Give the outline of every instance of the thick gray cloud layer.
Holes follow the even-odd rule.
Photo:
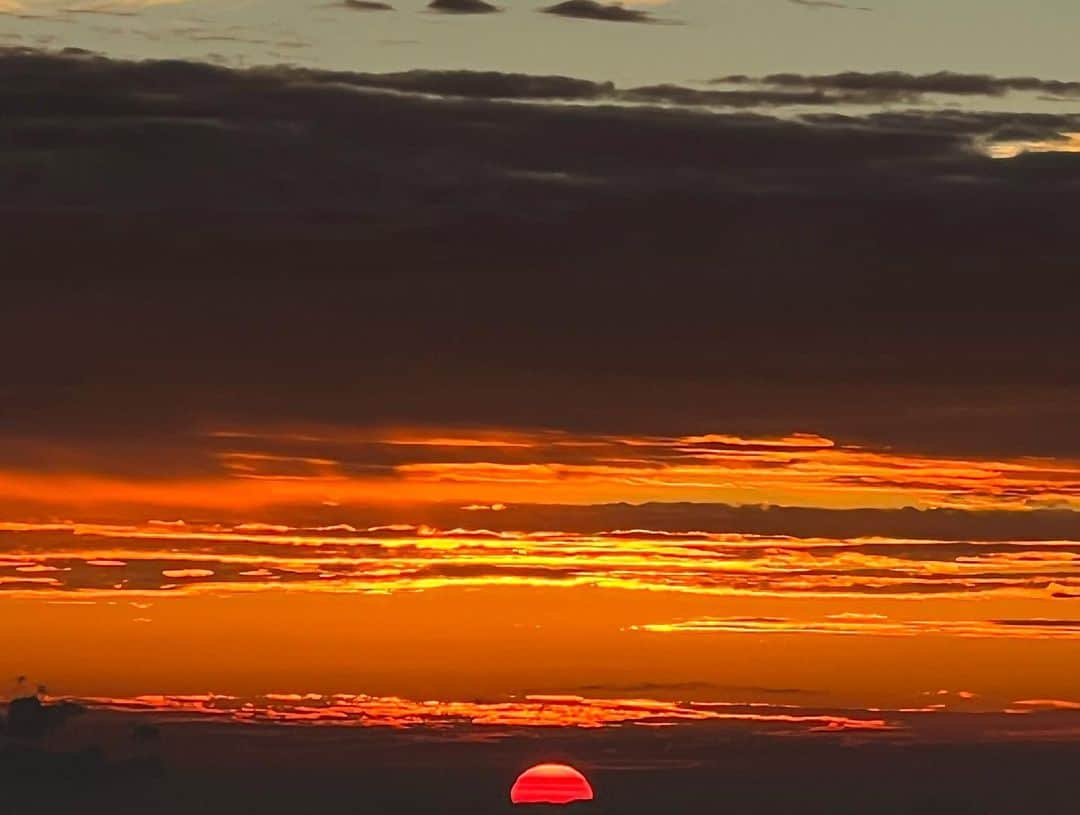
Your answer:
[[[1012,195],[1037,190],[1043,198],[1071,191],[1073,156],[1052,155],[1010,162],[990,161],[980,146],[1023,132],[1026,138],[1051,140],[1080,125],[1072,116],[945,111],[876,113],[855,117],[832,113],[799,119],[634,107],[505,105],[496,100],[601,99],[617,95],[611,85],[557,77],[421,71],[383,76],[281,68],[239,71],[181,62],[124,63],[80,55],[57,57],[14,52],[0,62],[6,150],[4,200],[15,207],[123,204],[243,206],[328,206],[353,210],[413,208],[419,194],[437,208],[435,189],[472,189],[470,208],[485,210],[498,198],[532,188],[545,194],[528,209],[539,210],[561,199],[650,192],[682,196],[782,193],[786,204],[796,195],[901,197],[926,194],[968,197],[978,188],[1007,186]],[[640,99],[703,101],[685,89],[640,89],[629,94]],[[360,92],[381,89],[406,92],[396,97]],[[375,197],[360,193],[359,183],[380,188]],[[739,105],[771,102],[769,92],[759,99],[741,99]]]
[[[368,75],[281,68],[240,71],[183,62],[125,62],[10,51],[0,59],[0,203],[10,282],[1,324],[9,383],[96,381],[112,388],[83,394],[79,417],[109,423],[119,400],[187,415],[192,391],[154,391],[145,382],[197,383],[220,412],[296,413],[274,388],[305,392],[304,418],[378,419],[382,416],[564,427],[677,425],[693,430],[817,431],[844,438],[906,439],[930,447],[1060,453],[1076,449],[1077,319],[1071,288],[1078,259],[1072,215],[1080,199],[1080,155],[1051,151],[995,161],[986,147],[1009,138],[1051,142],[1080,127],[1072,115],[930,110],[776,116],[685,107],[615,104],[611,85],[557,77],[432,72]],[[2,405],[9,426],[61,416],[77,397],[13,388]],[[295,280],[323,280],[296,300]]]

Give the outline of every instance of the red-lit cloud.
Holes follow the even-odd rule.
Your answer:
[[[357,694],[274,693],[253,699],[215,694],[179,695],[145,695],[129,698],[93,697],[79,700],[93,707],[114,710],[222,717],[239,722],[374,727],[397,729],[471,727],[595,729],[631,725],[667,725],[710,722],[747,723],[776,733],[889,732],[900,727],[877,716],[840,715],[830,712],[762,709],[752,706],[720,703],[668,702],[644,699],[592,699],[574,695],[528,695],[519,700],[494,702],[416,701],[395,697],[379,697]]]
[[[1063,700],[1022,700],[1003,710],[966,706],[952,711],[946,703],[891,709],[830,709],[759,703],[708,702],[594,698],[571,695],[532,695],[495,701],[413,700],[399,697],[344,693],[289,692],[243,697],[212,693],[177,695],[151,694],[124,698],[90,697],[77,700],[100,712],[151,717],[163,721],[211,721],[242,725],[355,728],[410,740],[436,737],[444,741],[494,740],[558,730],[583,733],[610,730],[666,728],[711,742],[719,733],[732,732],[778,738],[839,738],[859,742],[869,739],[896,739],[910,741],[1073,741],[1077,731],[1075,715],[1080,703]]]

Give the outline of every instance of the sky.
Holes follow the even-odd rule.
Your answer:
[[[985,73],[1071,79],[1070,32],[1080,21],[1080,11],[1067,0],[952,0],[946,4],[929,0],[896,0],[843,4],[798,3],[791,0],[680,0],[627,4],[650,15],[647,22],[614,24],[601,20],[537,13],[552,4],[515,0],[495,4],[501,12],[472,14],[431,13],[423,0],[399,0],[391,10],[370,11],[336,2],[299,4],[274,0],[188,0],[184,2],[5,0],[7,39],[30,45],[83,47],[120,56],[224,60],[230,64],[295,64],[347,70],[386,72],[426,68],[555,74],[634,84],[701,81],[733,73],[880,71]]]
[[[514,776],[532,762],[567,761],[587,772],[604,812],[698,811],[722,777],[746,811],[804,812],[858,812],[886,797],[897,812],[1055,806],[1080,736],[1080,376],[1074,209],[1080,201],[1080,82],[1067,59],[1072,3],[676,2],[636,6],[441,3],[444,8],[253,3],[69,4],[0,0],[0,620],[0,696],[76,702],[87,710],[43,746],[61,757],[93,744],[104,751],[83,792],[104,801],[117,778],[136,811],[315,805],[345,813],[362,778],[372,811],[501,811]],[[136,724],[161,727],[160,757],[173,774],[124,783]]]

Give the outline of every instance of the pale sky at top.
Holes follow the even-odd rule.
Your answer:
[[[896,70],[927,73],[940,70],[1075,79],[1075,33],[1080,27],[1080,5],[1073,0],[859,0],[872,11],[800,4],[789,0],[677,0],[655,7],[656,16],[681,25],[648,25],[576,19],[537,13],[547,3],[530,0],[502,0],[502,14],[449,15],[426,12],[426,0],[396,0],[394,12],[352,11],[335,2],[270,0],[190,0],[144,6],[123,0],[0,0],[0,44],[53,48],[75,46],[121,57],[174,57],[258,64],[284,63],[377,72],[427,68],[511,71],[610,80],[620,84],[696,81],[730,73],[809,72]]]

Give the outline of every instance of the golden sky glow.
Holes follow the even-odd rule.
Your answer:
[[[1070,460],[954,458],[846,445],[808,432],[763,439],[713,433],[683,436],[588,435],[549,431],[310,427],[202,432],[169,449],[171,467],[156,468],[153,451],[67,450],[36,467],[33,454],[0,473],[0,602],[31,626],[7,628],[0,637],[9,673],[39,676],[60,691],[114,709],[206,715],[237,721],[437,728],[446,726],[571,727],[737,722],[777,732],[924,732],[898,713],[1070,711],[1067,673],[1080,669],[1080,622],[1072,606],[1080,592],[1080,536],[1028,539],[812,534],[813,515],[798,535],[745,532],[735,520],[702,528],[661,513],[653,527],[558,528],[550,518],[599,503],[653,501],[797,505],[871,513],[906,506],[979,518],[1075,508],[1080,495],[1080,465]],[[455,516],[459,527],[401,521],[433,512]],[[298,696],[271,694],[282,686],[309,688]],[[515,648],[532,655],[506,666]],[[282,664],[282,651],[303,656]],[[1009,667],[1023,655],[1025,672]]]

